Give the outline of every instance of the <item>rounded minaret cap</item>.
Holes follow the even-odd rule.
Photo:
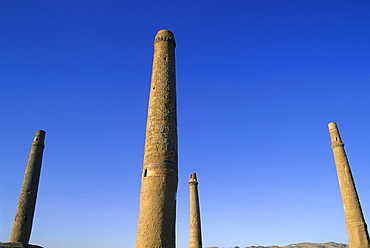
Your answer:
[[[155,37],[155,41],[154,43],[161,41],[166,41],[170,42],[174,44],[174,46],[176,46],[174,34],[171,31],[163,29],[163,30],[158,31]]]
[[[171,31],[164,29],[159,31],[158,30],[156,37],[160,36],[163,37],[169,37],[173,39],[174,39],[174,35]]]

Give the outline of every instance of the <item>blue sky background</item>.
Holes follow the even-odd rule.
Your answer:
[[[177,234],[177,248],[188,247],[189,234],[188,179],[191,173],[198,172],[204,246],[286,245],[298,242],[347,242],[343,211],[327,126],[332,120],[338,124],[352,168],[365,216],[370,215],[370,144],[369,87],[370,2],[365,0],[351,1],[309,0],[191,1],[59,1],[22,1],[2,0],[0,4],[0,108],[2,139],[0,146],[0,241],[8,242],[32,140],[37,129],[46,130],[46,145],[31,243],[53,248],[135,247],[140,184],[154,37],[158,30],[168,29],[174,32],[177,43],[176,54],[178,97],[179,170]]]

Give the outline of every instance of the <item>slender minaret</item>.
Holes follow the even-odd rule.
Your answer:
[[[152,248],[156,247],[169,248],[175,247],[176,196],[178,181],[177,121],[176,106],[176,88],[175,55],[174,50],[176,45],[173,33],[167,30],[162,30],[157,33],[154,43],[154,55],[152,71],[152,75],[146,132],[146,136],[143,167],[141,184],[139,217],[136,244],[136,248]]]
[[[35,208],[38,188],[43,154],[44,146],[45,131],[38,130],[33,141],[27,165],[21,192],[11,234],[10,238],[10,242],[20,243],[24,244],[28,244],[30,238]]]
[[[333,122],[328,124],[331,140],[333,153],[336,166],[344,210],[346,225],[348,236],[349,248],[369,248],[370,246],[368,233],[366,224],[363,215],[360,203],[353,178],[347,157],[344,148],[344,144],[341,139],[336,123]]]
[[[198,194],[198,183],[196,175],[196,173],[192,174],[191,174],[189,182],[190,200],[190,237],[189,248],[202,248],[201,222],[200,215],[199,195]]]

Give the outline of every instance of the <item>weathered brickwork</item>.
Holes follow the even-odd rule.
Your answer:
[[[199,200],[198,187],[198,183],[196,175],[196,173],[195,173],[190,176],[189,182],[190,202],[190,237],[189,248],[202,248],[202,239],[201,228],[200,207]]]
[[[334,157],[342,198],[346,223],[346,230],[347,228],[349,247],[352,248],[369,248],[370,246],[368,233],[366,224],[364,219],[363,214],[358,196],[353,178],[347,157],[344,148],[344,144],[340,136],[336,123],[329,123],[329,129]]]
[[[140,205],[137,237],[136,242],[136,248],[171,248],[175,246],[176,195],[178,182],[178,164],[177,131],[176,92],[175,55],[174,50],[176,45],[173,33],[167,30],[162,30],[157,33],[154,43],[154,53],[150,94],[148,112],[145,147],[140,196]]]
[[[41,130],[38,130],[32,143],[30,154],[27,165],[21,192],[15,217],[10,238],[10,242],[28,244],[30,238],[35,208],[40,175],[42,159],[43,155],[44,145],[45,132]]]

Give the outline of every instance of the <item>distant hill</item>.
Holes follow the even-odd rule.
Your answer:
[[[301,243],[293,244],[286,246],[281,247],[277,246],[254,246],[244,247],[247,248],[346,248],[350,247],[346,244],[337,243],[333,242],[323,243],[312,243],[304,242],[306,243]],[[214,246],[215,247],[206,247],[209,248],[219,248]],[[240,248],[242,247],[236,246],[233,248]]]

